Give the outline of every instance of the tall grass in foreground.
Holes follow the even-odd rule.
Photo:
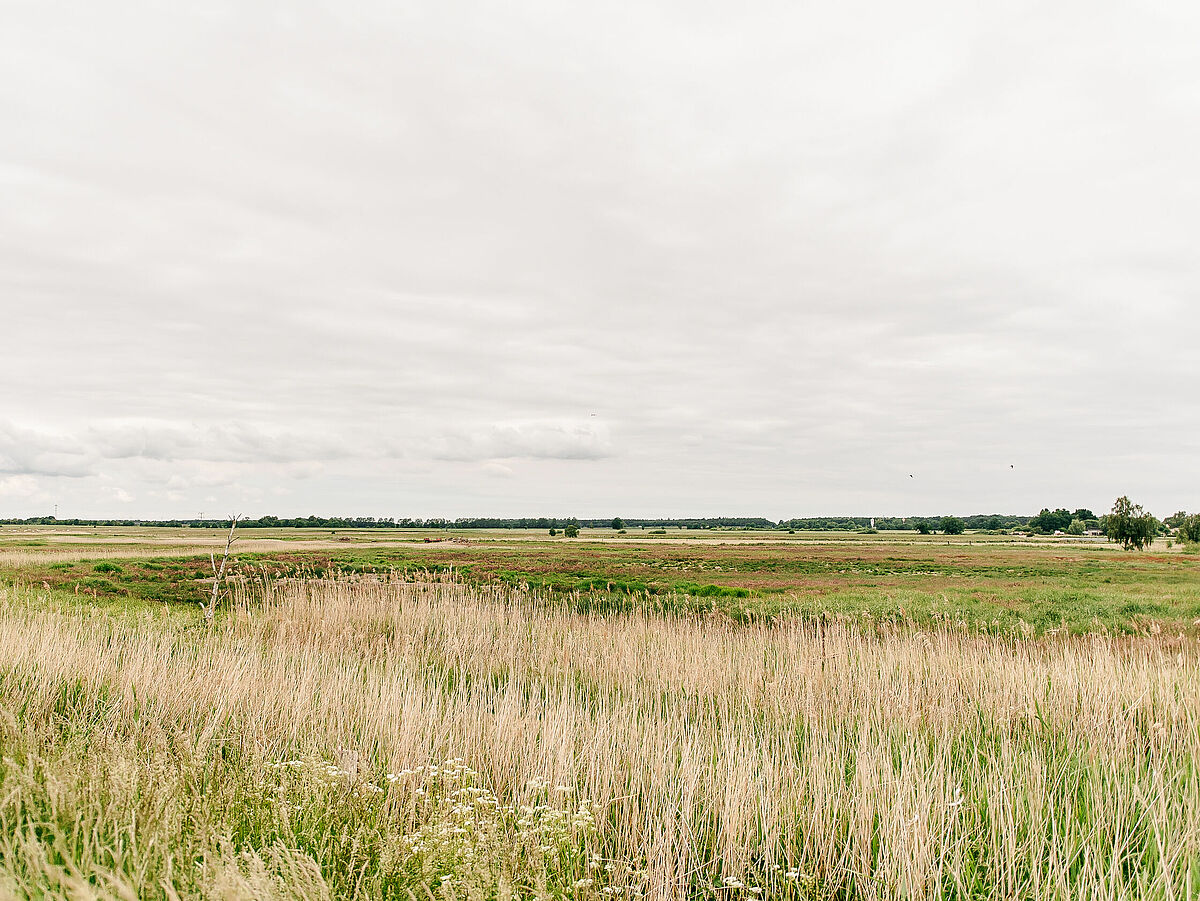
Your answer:
[[[948,631],[873,633],[803,622],[738,626],[716,619],[574,614],[504,589],[347,579],[267,583],[248,588],[211,633],[167,612],[133,617],[48,605],[11,588],[0,593],[0,896],[186,898],[485,897],[1191,898],[1200,892],[1200,657],[1194,641],[1180,637],[1017,640]]]

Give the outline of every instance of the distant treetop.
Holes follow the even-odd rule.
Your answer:
[[[567,525],[601,529],[627,529],[672,528],[690,530],[864,531],[873,528],[880,531],[910,531],[921,527],[944,530],[946,521],[960,521],[964,530],[995,531],[1018,528],[1048,533],[1067,530],[1074,519],[1094,528],[1099,523],[1092,511],[1082,508],[1069,512],[1064,508],[1043,508],[1036,516],[990,513],[959,517],[951,514],[915,517],[883,516],[832,516],[793,518],[776,522],[764,517],[671,517],[588,519],[569,517],[463,517],[457,518],[361,517],[322,516],[286,517],[267,515],[238,522],[238,529],[272,528],[365,529],[498,529],[563,530]],[[0,520],[0,524],[17,525],[103,526],[145,526],[222,529],[229,528],[228,519],[58,519],[52,516]]]

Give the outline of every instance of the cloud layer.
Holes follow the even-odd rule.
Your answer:
[[[957,3],[800,5],[630,3],[584,10],[517,1],[500,7],[225,3],[192,10],[127,3],[14,6],[0,35],[0,192],[0,308],[8,340],[0,360],[0,512],[96,515],[186,515],[218,505],[253,512],[389,515],[914,513],[1035,510],[1044,504],[1101,507],[1125,492],[1159,512],[1200,506],[1190,462],[1200,450],[1199,269],[1200,158],[1200,14],[1188,4],[1009,4],[980,11]]]

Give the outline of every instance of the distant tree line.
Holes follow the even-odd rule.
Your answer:
[[[951,515],[923,517],[809,517],[775,521],[762,517],[648,518],[503,517],[422,518],[374,517],[279,517],[271,515],[238,521],[238,529],[275,528],[351,529],[513,529],[575,534],[582,528],[622,530],[636,529],[838,531],[916,531],[923,534],[1016,531],[1046,534],[1082,535],[1091,530],[1131,548],[1146,547],[1157,535],[1173,535],[1192,546],[1200,542],[1200,515],[1181,511],[1160,521],[1124,497],[1118,499],[1111,513],[1099,517],[1089,509],[1044,508],[1036,515],[978,514],[962,517]],[[59,519],[53,516],[0,519],[0,525],[115,526],[145,526],[208,529],[228,529],[229,519]]]
[[[579,528],[624,528],[671,527],[685,529],[773,529],[778,527],[774,521],[760,517],[659,518],[642,519],[626,518],[581,519],[574,517],[532,517],[518,518],[472,517],[459,518],[327,517],[310,516],[289,518],[267,515],[254,519],[239,520],[238,529],[268,528],[389,529],[528,529],[532,530],[565,529],[569,524]],[[0,524],[17,525],[102,526],[148,526],[221,529],[229,526],[229,519],[181,519],[161,520],[139,519],[60,519],[52,516],[18,519],[0,519]]]
[[[254,519],[239,520],[238,529],[270,528],[383,529],[493,529],[564,530],[569,524],[579,528],[629,529],[670,528],[689,530],[767,530],[854,531],[870,528],[871,517],[815,517],[775,521],[762,517],[650,518],[614,518],[538,517],[512,518],[484,517],[442,518],[352,517],[281,517],[267,515]],[[0,524],[13,525],[106,526],[143,526],[220,529],[229,527],[229,519],[59,519],[52,515],[22,519],[0,519]],[[979,515],[962,518],[966,529],[999,529],[1026,526],[1031,517],[991,515]],[[883,517],[874,519],[877,530],[913,530],[922,518]],[[927,520],[937,528],[946,517],[932,517]]]
[[[960,518],[949,515],[925,517],[823,517],[797,518],[780,522],[778,527],[801,531],[859,531],[873,527],[879,531],[921,531],[922,524],[928,530],[941,530],[941,524],[949,519],[961,522],[964,530],[999,530],[1026,527],[1033,517],[1002,514],[976,514]],[[951,523],[951,528],[955,528],[957,523]]]
[[[636,518],[525,517],[521,518],[481,517],[442,518],[305,516],[301,517],[281,517],[266,515],[255,519],[239,520],[238,529],[274,528],[373,529],[479,529],[564,530],[569,524],[579,528],[629,529],[670,528],[689,530],[759,530],[856,531],[871,528],[871,517],[814,517],[775,521],[762,517]],[[24,525],[160,527],[223,529],[229,526],[229,519],[89,519],[42,517],[0,519],[0,525]],[[1034,517],[992,514],[981,514],[961,518],[964,528],[974,530],[1026,527]],[[878,517],[873,520],[876,530],[898,531],[915,529],[919,523],[928,521],[936,530],[949,517]]]

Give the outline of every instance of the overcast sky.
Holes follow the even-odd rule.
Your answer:
[[[1200,508],[1200,10],[1195,2],[1061,3],[598,3],[12,2],[0,3],[0,514],[125,517],[219,515],[767,515],[1035,512],[1044,505],[1106,509],[1123,493],[1160,515]]]

